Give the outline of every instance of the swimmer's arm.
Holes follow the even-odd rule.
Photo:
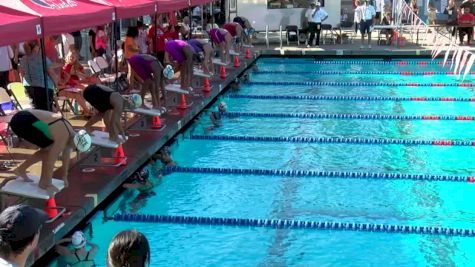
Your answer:
[[[95,256],[97,252],[98,246],[96,244],[92,243],[91,243],[88,241],[86,241],[86,244],[90,246],[91,248],[88,253],[89,253],[89,255],[88,259],[94,259]]]
[[[59,244],[68,243],[70,243],[72,241],[71,238],[66,238],[61,240],[56,244],[55,249],[57,253],[63,256],[73,256],[73,255],[69,249],[65,246]]]

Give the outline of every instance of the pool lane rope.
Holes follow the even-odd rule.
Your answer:
[[[291,177],[305,177],[328,178],[355,179],[378,180],[410,180],[421,181],[444,182],[462,182],[475,183],[475,176],[469,176],[445,175],[423,174],[412,174],[392,173],[370,172],[358,172],[336,171],[299,170],[260,169],[221,168],[169,166],[164,169],[164,174],[179,173],[221,174],[244,175],[276,176]]]
[[[299,81],[291,82],[286,82],[264,81],[254,81],[252,82],[247,82],[246,85],[264,85],[287,86],[303,86],[307,85],[312,86],[349,86],[353,87],[368,86],[377,86],[394,87],[398,86],[415,87],[474,87],[475,84],[471,83],[426,83],[402,82],[398,83],[390,82],[327,82],[317,81],[297,82]]]
[[[313,100],[318,101],[322,100],[329,101],[402,101],[429,101],[452,102],[475,102],[475,97],[471,98],[453,97],[405,97],[383,96],[335,96],[313,95],[251,95],[235,94],[231,94],[227,97],[231,98],[244,99],[251,99],[274,100]]]
[[[292,71],[270,70],[260,69],[257,71],[252,72],[255,74],[295,74],[299,75],[306,74],[334,75],[392,75],[413,76],[421,76],[444,75],[458,75],[454,72],[430,71],[415,72],[407,71]],[[475,72],[470,72],[471,75],[475,74]]]
[[[244,112],[222,112],[222,116],[230,118],[244,117],[265,118],[287,118],[310,119],[348,119],[371,120],[436,120],[467,121],[471,121],[475,119],[475,116],[446,115],[393,115],[371,114],[330,114],[308,113],[266,113]]]
[[[440,140],[415,140],[393,139],[358,138],[325,137],[281,137],[259,136],[235,136],[213,135],[191,135],[189,139],[196,140],[213,140],[236,141],[274,142],[304,143],[349,144],[360,144],[383,145],[389,145],[393,144],[398,145],[418,145],[441,146],[475,146],[475,141]]]
[[[320,230],[350,231],[373,232],[403,234],[419,234],[445,236],[475,237],[475,230],[471,229],[451,228],[427,226],[399,225],[366,223],[343,222],[321,221],[300,220],[286,219],[259,219],[237,218],[210,217],[188,216],[162,215],[140,214],[126,214],[116,214],[111,218],[115,221],[126,222],[163,223],[198,225],[228,226],[245,227],[261,227],[279,229],[297,229]]]
[[[309,64],[332,65],[347,65],[351,64],[370,65],[397,65],[404,66],[409,65],[424,66],[433,65],[441,66],[445,63],[442,61],[406,61],[402,60],[392,61],[387,61],[365,60],[342,60],[338,61],[338,60],[333,61],[329,60],[291,60],[285,61],[278,59],[279,60],[267,59],[262,59],[258,61],[258,63],[279,64],[287,64],[285,65],[291,64],[295,65],[296,64]],[[447,61],[446,65],[452,63],[449,61]]]

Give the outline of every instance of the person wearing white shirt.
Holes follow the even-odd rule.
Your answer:
[[[73,36],[71,34],[67,33],[64,33],[61,35],[63,47],[62,46],[62,50],[60,46],[58,49],[60,51],[61,57],[61,58],[65,59],[66,55],[68,55],[70,49],[75,49],[75,40]],[[63,53],[64,50],[64,55]]]
[[[11,60],[13,59],[14,55],[12,48],[9,46],[1,46],[0,49],[0,87],[7,88],[8,80],[9,76],[9,72],[12,68],[12,64]]]
[[[328,14],[322,9],[320,7],[320,2],[315,2],[317,3],[311,3],[310,8],[307,12],[306,15],[307,18],[309,23],[309,29],[310,35],[307,47],[311,46],[316,34],[316,41],[315,46],[319,46],[321,27],[322,22],[326,20],[328,18]]]
[[[378,24],[379,24],[382,18],[382,16],[381,16],[384,12],[385,0],[374,0],[376,14],[375,17],[375,23]]]
[[[371,32],[373,24],[373,21],[376,14],[376,12],[373,6],[369,4],[369,0],[364,0],[364,4],[358,7],[357,6],[356,12],[359,13],[359,18],[361,19],[360,24],[361,38],[362,42],[360,48],[363,49],[364,47],[364,40],[365,34],[368,34],[368,48],[371,48]]]

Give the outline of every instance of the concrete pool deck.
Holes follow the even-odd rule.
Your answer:
[[[83,172],[86,163],[91,161],[100,153],[104,155],[110,154],[114,151],[110,149],[96,148],[90,152],[82,155],[71,163],[69,174],[70,186],[56,195],[57,206],[67,207],[67,214],[45,227],[41,234],[38,251],[31,258],[30,264],[36,261],[53,247],[57,241],[62,238],[92,214],[96,209],[103,202],[120,187],[122,183],[150,158],[157,151],[191,121],[205,107],[212,102],[219,93],[239,76],[255,60],[254,56],[247,60],[240,56],[240,68],[235,68],[231,65],[227,67],[227,79],[220,79],[218,74],[211,81],[211,93],[203,93],[200,88],[195,88],[195,94],[189,95],[188,102],[193,104],[186,110],[173,109],[162,116],[162,123],[167,126],[162,131],[152,130],[142,126],[150,124],[151,117],[131,116],[127,120],[129,139],[124,145],[124,150],[127,157],[127,165],[119,167],[95,167],[95,171],[90,173]],[[339,45],[323,45],[319,48],[304,48],[304,46],[286,46],[280,47],[272,46],[268,48],[263,45],[256,45],[253,49],[257,55],[268,56],[304,56],[339,57],[364,56],[413,57],[417,56],[430,57],[431,51],[428,47],[409,45],[403,48],[373,45],[373,49],[359,49],[359,40],[355,44]],[[38,207],[44,207],[45,201],[20,198],[12,196],[2,195],[2,208],[11,204],[21,202],[26,202]],[[23,147],[19,148],[11,148],[10,150],[16,162],[21,162],[36,150]],[[9,160],[10,156],[5,150],[5,146],[0,146],[0,161]],[[80,127],[86,123],[84,119],[72,117],[74,127]],[[13,176],[12,171],[0,172],[0,181],[7,177]],[[37,164],[29,170],[35,174],[39,174],[40,165]]]

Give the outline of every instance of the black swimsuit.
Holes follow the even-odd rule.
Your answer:
[[[110,98],[111,94],[115,92],[111,89],[105,86],[101,85],[90,85],[85,88],[85,89],[83,93],[84,98],[95,108],[99,111],[99,112],[104,113],[109,110],[113,109],[113,107],[110,103]]]
[[[41,148],[45,148],[49,146],[54,143],[54,141],[49,131],[49,127],[57,122],[63,121],[69,132],[69,129],[66,124],[67,123],[70,125],[68,121],[63,118],[60,118],[50,123],[46,123],[40,120],[30,112],[26,110],[22,110],[15,114],[12,118],[10,122],[10,126],[13,132],[19,137],[26,140],[31,143]]]
[[[77,249],[76,251],[75,249],[74,254],[76,256],[77,262],[76,262],[72,264],[67,265],[70,266],[74,266],[80,263],[85,262],[92,262],[92,265],[90,266],[96,266],[94,260],[90,260],[89,257],[89,252],[87,252],[86,257],[82,260],[77,253]]]

